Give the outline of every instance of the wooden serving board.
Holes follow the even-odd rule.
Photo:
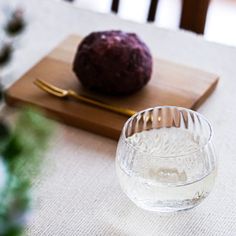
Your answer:
[[[162,105],[173,105],[195,109],[204,102],[214,89],[218,81],[218,76],[216,75],[163,60],[155,59],[152,78],[148,85],[138,92],[132,95],[124,97],[111,97],[98,95],[85,90],[79,83],[78,80],[72,71],[72,62],[78,45],[81,40],[81,37],[73,35],[69,37],[31,69],[21,78],[7,90],[6,96],[6,100],[9,105],[31,105],[36,106],[44,110],[49,116],[62,122],[100,134],[111,138],[118,139],[122,128],[127,118],[121,115],[73,100],[61,99],[48,94],[36,87],[32,82],[37,78],[42,79],[62,88],[69,89],[73,89],[80,93],[103,101],[113,105],[139,111],[151,107]]]

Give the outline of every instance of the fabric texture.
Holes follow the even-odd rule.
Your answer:
[[[219,74],[220,78],[219,84],[216,90],[212,95],[198,110],[210,120],[214,129],[214,141],[219,159],[219,166],[217,182],[213,191],[207,199],[198,207],[192,210],[178,214],[161,216],[157,214],[139,209],[121,191],[116,176],[114,163],[117,142],[76,128],[58,124],[57,133],[51,143],[51,147],[45,156],[45,164],[39,177],[34,183],[33,194],[35,201],[29,223],[25,235],[39,236],[66,235],[129,235],[140,236],[144,235],[173,236],[224,235],[231,236],[236,235],[236,131],[236,104],[234,100],[236,84],[236,49],[214,43],[207,42],[200,36],[182,31],[173,31],[160,29],[150,24],[139,24],[122,20],[112,15],[105,15],[78,9],[61,2],[45,0],[25,0],[20,2],[25,5],[29,19],[29,24],[16,52],[9,71],[5,76],[3,82],[7,86],[17,79],[69,34],[74,33],[85,35],[93,31],[100,30],[117,29],[135,32],[145,41],[152,51],[153,56],[185,64]],[[9,119],[13,116],[15,112],[10,112]]]

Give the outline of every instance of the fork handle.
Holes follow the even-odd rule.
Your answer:
[[[111,105],[104,103],[101,102],[93,99],[88,98],[78,94],[74,91],[73,90],[69,90],[68,92],[68,96],[72,97],[78,100],[86,103],[92,105],[108,110],[119,114],[128,116],[129,117],[135,114],[137,112],[132,110],[119,107],[115,107]]]

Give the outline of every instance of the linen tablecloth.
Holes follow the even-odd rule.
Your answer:
[[[112,15],[105,15],[75,8],[67,4],[49,0],[25,0],[20,2],[25,5],[29,19],[27,31],[22,38],[10,66],[11,70],[4,78],[4,84],[8,86],[17,79],[70,33],[76,33],[84,36],[92,31],[101,30],[118,29],[136,32],[149,46],[154,56],[165,59],[185,64],[219,74],[220,80],[218,87],[211,97],[198,110],[211,121],[214,129],[214,140],[219,158],[219,168],[217,181],[213,192],[200,206],[192,210],[178,214],[162,216],[139,209],[122,193],[117,180],[114,165],[116,147],[117,143],[112,140],[75,128],[60,124],[52,141],[50,150],[45,154],[45,164],[39,177],[34,183],[33,190],[35,201],[32,214],[26,231],[26,235],[61,235],[160,235],[179,235],[183,236],[198,235],[236,235],[236,95],[236,49],[213,43],[207,42],[200,36],[182,31],[172,31],[158,28],[149,24],[139,24],[122,20]]]

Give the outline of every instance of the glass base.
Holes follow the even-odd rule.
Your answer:
[[[145,210],[151,211],[159,213],[172,213],[190,210],[190,209],[194,208],[199,205],[202,201],[204,199],[201,199],[201,201],[195,202],[189,201],[191,200],[186,200],[181,202],[175,201],[150,203],[148,202],[140,202],[134,201],[131,199],[134,204],[140,208],[141,208]]]

